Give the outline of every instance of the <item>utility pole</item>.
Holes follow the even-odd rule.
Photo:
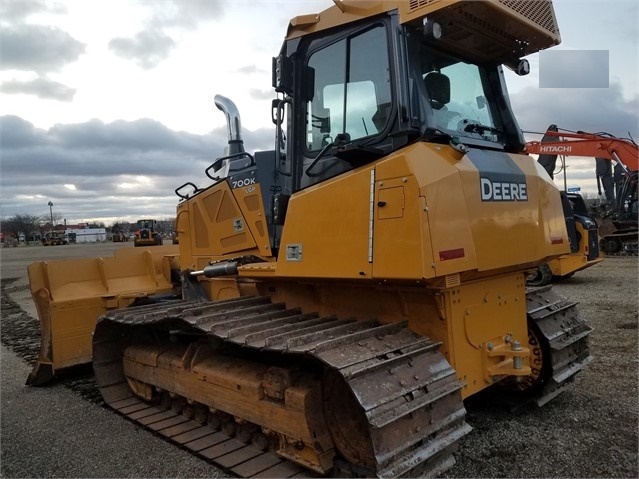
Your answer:
[[[48,205],[50,208],[51,227],[51,231],[53,231],[53,219],[52,208],[53,204],[50,200],[48,203]]]

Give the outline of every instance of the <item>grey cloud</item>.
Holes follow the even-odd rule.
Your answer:
[[[226,143],[226,127],[220,127],[204,135],[171,130],[159,122],[149,119],[106,123],[96,120],[75,124],[59,124],[47,130],[35,128],[32,124],[17,116],[2,116],[0,120],[0,145],[2,149],[2,162],[0,166],[0,205],[4,215],[25,214],[43,215],[48,213],[47,201],[54,202],[54,213],[72,220],[99,218],[119,218],[147,216],[165,217],[174,215],[178,199],[174,192],[177,187],[189,181],[202,188],[212,184],[203,171],[223,154]],[[273,131],[269,127],[255,131],[245,130],[243,134],[247,151],[273,149]],[[74,185],[75,189],[69,189],[64,185]]]
[[[275,129],[274,128],[262,128],[252,131],[248,130],[243,133],[243,138],[246,150],[250,152],[257,151],[273,150],[275,141]]]
[[[151,21],[151,26],[162,28],[168,27],[189,28],[193,28],[202,22],[222,18],[224,14],[224,6],[223,2],[211,1],[184,1],[178,0],[168,1],[163,0],[155,2],[150,2],[149,6],[153,8],[153,17]]]
[[[224,11],[224,6],[222,2],[208,1],[193,1],[161,0],[159,1],[148,1],[144,5],[152,11],[152,15],[148,21],[148,28],[139,32],[132,38],[126,38],[120,37],[112,39],[109,43],[109,48],[117,55],[128,60],[132,60],[143,69],[152,69],[169,56],[172,49],[177,45],[166,30],[171,28],[194,29],[201,22],[222,18]]]
[[[38,147],[47,143],[46,131],[37,129],[30,123],[17,116],[11,115],[0,117],[0,145],[3,151],[3,157],[5,157],[6,151],[14,149],[20,149],[24,147]]]
[[[48,5],[46,2],[39,0],[3,0],[0,4],[0,15],[3,20],[10,22],[23,21],[32,14],[41,12],[60,13],[65,13],[66,11],[63,5],[59,4]]]
[[[257,65],[247,65],[236,70],[237,73],[246,74],[256,73],[258,70],[256,66]]]
[[[639,119],[637,115],[639,108],[639,98],[635,96],[630,100],[624,99],[620,84],[611,82],[610,87],[606,89],[587,89],[583,88],[565,89],[545,89],[527,88],[511,95],[511,101],[520,125],[524,130],[535,131],[545,131],[550,124],[556,124],[561,128],[571,130],[579,130],[595,132],[604,131],[619,137],[627,137],[629,132],[635,139],[639,137]]]
[[[7,94],[23,94],[34,95],[43,99],[50,99],[69,102],[72,101],[77,90],[69,87],[61,83],[41,77],[28,81],[7,81],[2,83],[2,91]]]
[[[95,120],[85,123],[69,125],[56,125],[47,131],[34,128],[31,124],[15,116],[0,117],[0,126],[3,156],[2,167],[2,181],[4,187],[8,177],[33,179],[33,171],[38,171],[40,176],[62,176],[69,181],[81,178],[107,178],[120,175],[165,176],[171,178],[185,174],[199,175],[213,161],[216,154],[221,154],[224,146],[221,135],[196,135],[184,132],[175,132],[152,120],[145,119],[132,122],[118,121],[108,124]]]
[[[85,51],[85,45],[72,37],[72,36],[56,27],[36,25],[18,25],[0,29],[0,57],[2,61],[2,68],[6,70],[13,69],[31,71],[42,73],[59,70],[68,63],[76,61]]]
[[[77,124],[56,125],[49,130],[50,137],[56,140],[60,146],[67,148],[82,148],[86,147],[97,148],[133,150],[140,152],[149,152],[158,151],[169,152],[178,151],[182,153],[198,154],[202,152],[201,136],[183,132],[174,132],[161,123],[150,119],[141,119],[131,122],[120,120],[106,124],[98,120]]]
[[[151,29],[138,32],[135,37],[129,38],[124,38],[120,37],[112,39],[109,43],[109,47],[116,55],[126,59],[132,60],[142,68],[147,69],[153,68],[169,56],[170,52],[175,46],[174,40],[158,29]]]
[[[272,89],[263,89],[251,88],[249,91],[250,96],[255,99],[260,100],[268,100],[274,98],[275,98],[274,93]]]

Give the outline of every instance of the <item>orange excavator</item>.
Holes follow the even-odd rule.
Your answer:
[[[540,155],[538,161],[552,178],[558,155],[569,156],[594,157],[597,162],[597,178],[599,189],[603,185],[605,196],[611,207],[603,215],[604,222],[611,223],[610,227],[602,223],[599,233],[603,232],[599,245],[600,249],[608,255],[619,254],[638,255],[638,203],[637,188],[639,164],[639,150],[637,144],[631,139],[619,138],[607,133],[589,133],[582,131],[574,132],[560,129],[554,124],[549,127],[541,141],[531,141],[526,144],[526,152]]]

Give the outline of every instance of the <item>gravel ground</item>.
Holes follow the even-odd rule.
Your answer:
[[[468,413],[467,420],[475,430],[462,441],[456,465],[446,473],[446,477],[617,477],[638,478],[638,335],[638,262],[636,257],[611,257],[596,265],[554,285],[554,290],[567,297],[579,302],[579,309],[595,330],[590,336],[591,353],[595,358],[577,378],[571,390],[559,396],[542,408],[521,410],[513,413],[502,407],[482,401],[467,404]]]
[[[225,477],[219,469],[162,440],[106,409],[83,399],[63,385],[56,385],[45,388],[30,388],[23,385],[30,368],[24,361],[3,345],[1,349],[1,378],[2,382],[1,401],[1,477],[13,478],[83,477],[88,478],[123,477]]]
[[[595,329],[590,340],[594,361],[577,378],[573,388],[540,409],[525,407],[513,412],[485,397],[467,401],[467,420],[474,430],[462,441],[455,466],[446,472],[446,477],[638,477],[638,416],[637,257],[611,258],[555,286],[560,293],[580,302],[580,310]],[[50,248],[38,247],[4,249],[0,251],[3,283],[2,319],[0,472],[2,477],[223,477],[220,470],[136,426],[102,406],[89,374],[72,381],[67,380],[47,388],[26,388],[24,383],[37,350],[31,338],[38,333],[34,309],[28,293],[25,267],[29,262],[47,257],[75,257],[108,255],[117,244]]]

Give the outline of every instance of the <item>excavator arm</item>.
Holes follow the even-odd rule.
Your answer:
[[[531,141],[526,143],[526,151],[530,154],[576,156],[603,158],[616,161],[621,164],[626,172],[639,170],[639,156],[637,144],[629,139],[612,137],[606,134],[596,134],[581,132],[574,133],[562,131],[553,131],[552,127],[545,133],[545,137],[557,137],[556,141]]]

